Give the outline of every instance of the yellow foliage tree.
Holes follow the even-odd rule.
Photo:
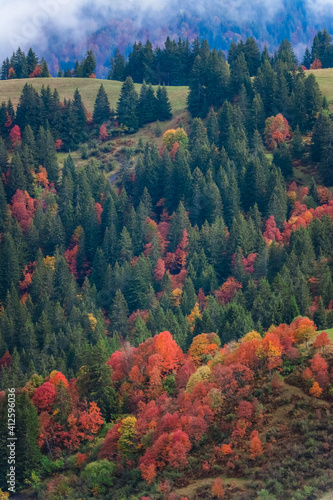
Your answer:
[[[46,267],[48,267],[53,270],[55,269],[55,259],[54,255],[53,257],[47,255],[44,259],[44,263]]]
[[[97,320],[93,315],[92,313],[88,313],[88,317],[90,325],[93,331],[94,330],[95,330],[97,324]]]
[[[253,330],[253,331],[248,332],[243,338],[241,338],[239,342],[242,343],[250,341],[254,339],[259,339],[260,341],[262,337],[261,337],[260,333],[257,332]]]
[[[135,439],[135,427],[137,420],[134,416],[129,416],[122,420],[119,430],[120,437],[118,441],[118,449],[121,455],[125,457],[130,456],[133,451],[136,447],[134,437]]]
[[[182,294],[182,290],[179,288],[175,288],[177,289],[173,290],[170,298],[172,303],[172,305],[176,307],[180,305],[181,298]]]
[[[191,312],[190,315],[187,316],[187,319],[191,327],[191,331],[193,331],[195,324],[196,318],[200,318],[201,316],[200,311],[199,304],[200,303],[196,302],[194,307]]]
[[[187,384],[186,388],[186,392],[192,392],[192,391],[198,383],[210,380],[211,372],[210,368],[206,365],[199,367],[196,372],[192,374]]]
[[[176,142],[182,145],[186,148],[188,145],[188,137],[184,129],[182,128],[179,128],[175,129],[170,129],[165,132],[163,136],[163,144],[165,148],[169,151],[171,151],[175,143]]]

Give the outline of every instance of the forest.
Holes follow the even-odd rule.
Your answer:
[[[101,81],[92,114],[87,111],[78,87],[71,99],[62,100],[45,82],[40,93],[27,82],[24,86],[16,109],[10,100],[0,105],[0,499],[8,498],[7,417],[10,412],[8,389],[16,388],[16,436],[21,443],[16,456],[16,490],[22,499],[194,500],[224,498],[229,500],[321,500],[325,492],[333,490],[333,116],[313,70],[329,65],[330,41],[323,31],[300,66],[288,40],[283,41],[273,57],[250,41],[231,45],[228,60],[205,41],[166,43],[166,49],[154,54],[150,68],[141,55],[154,53],[138,43],[126,62],[118,52],[112,64],[111,78],[123,81],[118,103],[110,103]],[[114,178],[108,178],[97,153],[109,141],[126,140],[148,127],[156,127],[156,140],[144,143],[140,137],[131,155],[120,163]],[[47,69],[32,50],[3,64],[2,75],[21,78]],[[168,93],[168,85],[188,85],[186,123],[173,117]],[[77,67],[77,76],[90,77],[94,70],[91,52]],[[168,43],[175,53],[179,66],[167,60],[168,81],[161,62],[169,54]],[[301,168],[307,173],[306,182],[295,180]],[[191,64],[178,58],[180,52],[189,53]],[[75,164],[74,153],[83,155],[85,164]],[[165,124],[164,134],[155,122]],[[142,83],[139,93],[133,83]]]

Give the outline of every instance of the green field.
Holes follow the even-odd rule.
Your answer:
[[[88,111],[92,112],[94,103],[100,83],[103,83],[112,107],[115,108],[119,97],[122,82],[106,80],[79,78],[42,78],[0,81],[0,102],[7,101],[10,97],[15,108],[18,103],[20,94],[25,83],[32,84],[36,90],[40,90],[43,85],[49,85],[52,90],[57,88],[61,99],[72,97],[76,88],[80,90],[84,103]],[[327,98],[332,108],[333,106],[333,68],[309,71],[314,73],[323,93]],[[180,87],[167,87],[168,93],[174,114],[178,114],[186,108],[186,99],[188,92],[188,87],[182,86]],[[141,84],[135,84],[137,91],[140,91]]]
[[[320,86],[320,88],[324,96],[326,96],[330,105],[330,106],[332,110],[333,104],[333,68],[326,68],[328,69],[310,70],[309,72],[313,73],[315,76]]]
[[[39,91],[43,85],[49,85],[52,90],[57,88],[61,99],[68,98],[72,98],[76,88],[78,88],[82,96],[85,105],[88,111],[92,112],[96,96],[101,83],[103,83],[105,89],[108,95],[110,101],[111,107],[115,109],[117,104],[122,84],[122,82],[107,80],[103,80],[84,78],[37,78],[35,79],[28,79],[0,81],[0,102],[9,100],[10,98],[15,108],[17,106],[22,89],[25,83],[32,84],[35,89]],[[177,114],[186,108],[186,99],[188,91],[188,87],[168,87],[167,89],[172,108],[173,113]],[[136,89],[139,93],[141,85],[135,84]]]

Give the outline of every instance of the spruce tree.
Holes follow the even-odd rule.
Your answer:
[[[288,144],[286,142],[282,142],[276,149],[273,154],[273,161],[276,167],[280,168],[282,173],[285,178],[290,178],[293,174],[292,158]]]
[[[108,79],[120,81],[123,81],[125,77],[125,59],[124,57],[117,48],[114,58],[111,58],[111,68],[108,77]]]
[[[171,119],[172,117],[172,110],[171,106],[165,85],[158,87],[156,95],[157,99],[156,106],[156,116],[158,120],[162,121],[166,121]]]
[[[101,85],[98,91],[94,105],[93,118],[94,123],[99,125],[109,120],[110,118],[111,112],[109,100],[103,85]]]
[[[117,117],[119,121],[122,125],[126,127],[129,132],[136,132],[138,129],[138,121],[137,110],[138,96],[135,90],[133,81],[131,77],[127,77],[123,85],[122,84],[121,92],[117,107]]]

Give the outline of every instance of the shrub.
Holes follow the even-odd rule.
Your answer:
[[[94,462],[89,463],[82,472],[81,476],[89,489],[102,493],[106,493],[109,488],[113,486],[115,478],[116,466],[113,462],[104,459],[102,460],[98,460]]]

